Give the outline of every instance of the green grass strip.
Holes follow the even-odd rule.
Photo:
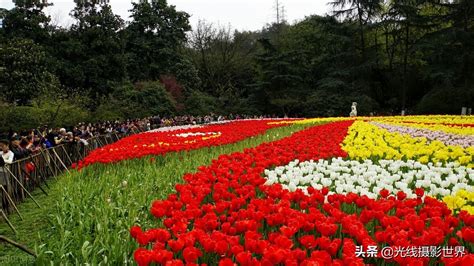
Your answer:
[[[39,256],[36,261],[30,256],[14,248],[0,243],[0,265],[24,265],[33,264],[42,265],[51,264],[74,265],[88,263],[92,265],[104,264],[113,265],[133,264],[133,251],[138,247],[129,235],[129,228],[133,225],[140,225],[147,229],[156,226],[157,222],[149,212],[150,203],[155,199],[162,199],[174,192],[174,186],[182,181],[182,176],[186,173],[195,172],[198,166],[209,164],[220,155],[240,151],[250,147],[255,147],[262,143],[277,140],[312,125],[293,125],[271,129],[264,134],[247,139],[237,143],[223,146],[204,148],[187,152],[170,153],[151,162],[150,157],[125,161],[108,165],[101,164],[89,166],[80,172],[74,171],[70,174],[61,176],[58,181],[51,181],[48,197],[37,191],[33,194],[44,208],[40,209],[31,201],[27,201],[18,206],[25,220],[20,220],[14,213],[9,216],[18,231],[16,236],[4,222],[0,224],[0,233],[27,245],[35,250]]]

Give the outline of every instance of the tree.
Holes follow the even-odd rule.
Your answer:
[[[186,100],[186,113],[194,115],[207,115],[214,112],[218,112],[222,107],[218,105],[218,100],[215,98],[203,92],[197,90],[193,90],[195,91],[190,92]]]
[[[49,5],[41,1],[23,0],[15,0],[15,8],[4,13],[3,25],[4,33],[7,38],[24,38],[33,40],[38,43],[43,44],[48,41],[50,29],[50,17],[44,13],[43,9]]]
[[[30,104],[32,100],[47,91],[57,91],[59,88],[59,83],[57,79],[48,69],[48,65],[47,54],[43,48],[31,40],[27,39],[16,38],[0,45],[0,93],[8,102],[20,105]]]
[[[127,116],[148,115],[152,112],[204,114],[208,112],[227,113],[231,112],[300,115],[347,115],[351,101],[360,102],[360,112],[366,114],[379,109],[392,113],[404,109],[420,112],[456,112],[460,105],[470,106],[474,88],[474,1],[467,0],[332,0],[333,16],[311,16],[291,24],[280,19],[258,31],[242,32],[233,30],[231,25],[222,27],[201,21],[190,35],[189,15],[168,4],[166,0],[136,1],[131,11],[131,22],[127,24],[111,10],[107,0],[76,0],[76,7],[70,14],[77,20],[70,29],[51,25],[50,19],[43,11],[45,6],[42,1],[18,0],[13,10],[0,9],[0,18],[4,18],[3,26],[0,30],[0,94],[12,105],[29,105],[14,110],[25,110],[36,106],[53,105],[44,101],[44,92],[53,90],[53,95],[81,95],[81,101],[73,108],[84,109],[83,104],[97,118],[123,118]]]
[[[6,9],[0,8],[0,43],[4,42],[5,37],[4,24],[4,19],[8,12]]]
[[[307,69],[301,63],[301,56],[300,52],[296,50],[280,51],[267,39],[260,39],[259,41],[263,48],[263,52],[257,55],[256,60],[258,64],[259,82],[257,85],[257,90],[261,90],[259,94],[265,98],[260,99],[262,104],[265,103],[266,107],[265,112],[276,113],[282,115],[294,115],[299,112],[299,103],[303,100],[304,94],[304,77]]]
[[[444,69],[443,73],[453,73],[448,77],[451,84],[458,84],[468,88],[474,79],[474,75],[472,67],[474,63],[474,2],[467,0],[457,0],[446,2],[434,2],[433,6],[443,9],[440,20],[444,21],[445,27],[431,35],[427,38],[423,48],[427,48],[434,53],[430,59],[434,68],[438,71]]]
[[[364,60],[366,58],[365,49],[366,49],[365,30],[366,25],[370,22],[372,18],[376,16],[382,9],[382,0],[336,0],[330,3],[335,9],[333,14],[337,17],[344,17],[348,19],[357,21],[358,26],[359,30],[360,46],[362,57]]]
[[[403,43],[403,57],[403,79],[401,93],[401,109],[405,110],[406,107],[408,79],[407,75],[408,73],[408,60],[410,52],[410,48],[413,42],[411,35],[412,27],[416,27],[414,25],[420,21],[419,11],[419,7],[417,5],[417,0],[400,0],[396,1],[393,1],[391,8],[390,6],[389,14],[392,13],[391,16],[395,18],[399,27],[398,27],[401,32],[399,33],[402,37]]]
[[[433,50],[438,50],[442,46],[444,41],[435,40],[433,37],[440,33],[444,36],[446,28],[449,23],[443,16],[446,10],[433,5],[434,1],[428,0],[398,0],[389,2],[384,13],[380,24],[384,31],[386,49],[390,74],[395,78],[394,87],[398,87],[398,108],[403,110],[412,105],[422,97],[428,90],[425,89],[430,78],[423,77],[420,64],[429,64],[427,60],[431,49],[430,46],[438,46]]]
[[[186,40],[186,32],[190,30],[190,26],[188,21],[189,15],[184,12],[177,12],[174,6],[169,6],[166,0],[157,0],[150,3],[147,1],[141,1],[138,3],[132,3],[133,7],[131,11],[131,16],[132,20],[126,30],[126,35],[127,41],[126,46],[128,54],[128,72],[132,81],[145,80],[158,80],[161,75],[166,74],[170,74],[172,68],[177,61],[182,61],[178,52]]]
[[[257,47],[254,34],[247,32],[240,32],[234,31],[229,27],[220,27],[216,28],[211,24],[200,20],[197,26],[190,36],[188,54],[198,69],[202,83],[202,90],[215,97],[219,97],[226,104],[235,104],[237,99],[245,98],[249,96],[249,89],[248,84],[254,83],[255,71],[253,65],[253,55]]]
[[[124,84],[115,88],[111,94],[104,98],[101,106],[99,106],[95,113],[105,119],[118,118],[127,119],[131,117],[145,117],[159,114],[160,115],[171,115],[176,113],[176,103],[172,96],[158,80],[153,82],[139,82],[135,84],[127,83]],[[104,117],[102,113],[116,115],[116,117]]]
[[[124,21],[117,15],[113,13],[109,4],[96,4],[96,2],[82,1],[77,1],[76,6],[71,13],[72,17],[76,19],[76,22],[69,31],[61,29],[55,32],[52,52],[58,60],[56,69],[62,83],[71,88],[80,88],[89,92],[89,95],[97,102],[103,96],[111,92],[115,84],[123,81],[127,79],[126,68],[126,59],[124,50],[125,48],[121,31],[124,25]]]

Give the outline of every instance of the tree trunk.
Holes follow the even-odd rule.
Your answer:
[[[389,34],[387,30],[385,33],[385,47],[387,55],[389,62],[389,71],[392,72],[393,68],[393,54],[389,45]]]
[[[360,7],[360,5],[358,2],[357,7],[358,11],[359,29],[360,38],[361,52],[363,61],[365,61],[365,41],[364,30],[363,28],[364,24],[362,15],[362,11]]]
[[[402,110],[405,110],[406,106],[406,102],[407,86],[407,75],[408,71],[407,67],[408,63],[409,43],[409,26],[407,23],[405,31],[405,47],[403,65],[403,79],[402,98]]]
[[[463,75],[464,83],[465,88],[468,88],[472,74],[470,70],[470,66],[469,61],[470,57],[469,54],[468,47],[464,47],[463,66],[463,71],[461,71],[462,75]],[[468,34],[469,22],[470,16],[469,15],[471,11],[471,5],[470,7],[468,3],[467,6],[464,10],[464,14],[463,25],[464,34],[466,35]]]
[[[378,69],[379,67],[379,63],[378,48],[378,32],[376,27],[375,29],[375,35],[374,33],[375,39],[375,49],[376,65]]]

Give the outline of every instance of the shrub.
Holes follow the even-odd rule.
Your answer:
[[[416,107],[416,112],[422,114],[460,114],[462,107],[473,107],[472,104],[474,101],[474,88],[439,88],[431,91],[424,96],[420,102]]]
[[[0,114],[0,132],[5,132],[11,129],[16,131],[21,130],[26,130],[39,127],[46,124],[52,127],[57,126],[71,126],[77,124],[78,122],[87,120],[88,116],[88,112],[75,103],[73,99],[44,99],[40,101],[34,101],[33,105],[29,106],[22,106],[4,105],[1,107],[2,111]]]
[[[216,112],[218,109],[218,99],[205,93],[200,91],[195,90],[190,93],[185,102],[186,112],[193,115],[206,115],[212,112]]]

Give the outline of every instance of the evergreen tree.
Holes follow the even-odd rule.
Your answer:
[[[132,81],[143,80],[158,80],[162,74],[168,74],[177,62],[183,62],[178,52],[186,40],[186,32],[191,29],[188,20],[189,16],[187,13],[176,11],[175,6],[169,6],[166,0],[158,0],[150,2],[144,0],[137,3],[133,3],[133,7],[131,11],[131,16],[132,20],[126,30],[127,41],[126,44],[128,56],[128,73]]]
[[[110,6],[106,3],[99,4],[100,1],[77,1],[74,10],[72,10],[71,15],[77,22],[68,30],[58,30],[54,37],[55,55],[58,60],[57,70],[62,82],[70,88],[80,88],[88,91],[90,96],[97,101],[103,96],[111,92],[116,83],[124,81],[127,77],[126,68],[126,59],[124,51],[124,45],[122,33],[124,22],[119,16],[114,14]]]

